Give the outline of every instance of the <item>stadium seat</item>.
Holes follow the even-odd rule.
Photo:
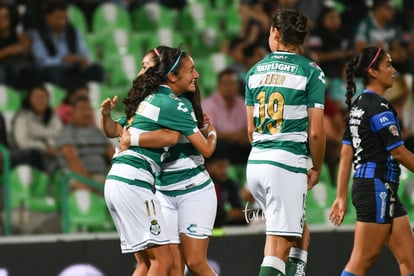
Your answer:
[[[19,109],[21,105],[21,94],[12,88],[8,86],[2,85],[0,83],[0,110],[4,117],[7,131],[11,129],[11,123],[14,115]]]
[[[112,3],[103,3],[96,9],[92,16],[92,29],[95,36],[96,34],[96,39],[97,43],[100,43],[106,39],[107,34],[115,29],[120,28],[125,29],[129,32],[132,31],[129,14],[126,9],[116,4]]]
[[[125,29],[121,28],[118,28],[108,33],[105,40],[102,43],[102,60],[104,63],[106,59],[116,56],[130,54],[134,55],[138,57],[142,57],[142,52],[141,45],[136,46],[134,43],[135,42],[129,32]]]
[[[232,6],[228,8],[224,14],[224,29],[226,34],[229,35],[239,35],[241,31],[241,17],[239,13],[238,9],[236,6]]]
[[[173,47],[178,47],[187,43],[184,37],[179,33],[174,32],[174,30],[170,28],[159,28],[154,35],[150,38],[148,48],[151,49],[153,48],[161,45]]]
[[[54,84],[50,83],[45,83],[45,86],[49,94],[49,100],[52,107],[55,108],[61,103],[66,96],[66,91],[65,91],[60,87]]]
[[[217,77],[218,73],[224,69],[229,65],[230,61],[228,57],[222,53],[218,52],[212,54],[208,57],[195,60],[196,68],[200,74],[200,84],[202,96],[205,97],[212,93],[216,89]]]
[[[107,73],[108,77],[108,83],[112,86],[125,85],[129,85],[133,80],[136,76],[138,72],[137,62],[137,58],[133,55],[127,54],[128,55],[117,56],[115,55],[105,60],[104,67]]]
[[[52,212],[57,210],[57,200],[49,190],[50,178],[48,175],[34,168],[27,165],[19,165],[12,169],[10,175],[10,179],[11,189],[10,193],[11,199],[11,207],[14,209],[21,209],[21,211],[27,210],[31,211],[48,212]]]
[[[87,190],[77,190],[71,193],[70,193],[68,201],[69,203],[69,216],[70,232],[89,232],[104,231],[113,230],[113,226],[111,221],[109,215],[104,198],[91,192]]]
[[[239,186],[239,188],[245,187],[244,186],[246,182],[246,166],[244,165],[229,164],[228,169],[228,174],[229,178],[236,182]]]
[[[407,211],[410,219],[410,221],[414,222],[414,173],[405,168],[406,167],[400,166],[402,167],[402,171],[400,179],[400,183],[399,187],[398,192],[399,197]]]
[[[85,36],[88,32],[88,30],[86,18],[82,10],[77,7],[78,6],[73,5],[69,5],[68,10],[68,14],[69,20],[75,27],[78,30]]]
[[[171,28],[175,29],[176,25],[176,20],[177,14],[175,10],[169,9],[162,5],[158,3],[146,3],[137,9],[131,12],[131,18],[133,30],[139,32],[153,32],[159,29],[164,27]]]
[[[215,53],[220,51],[222,39],[223,38],[222,33],[211,27],[206,27],[203,32],[197,32],[193,33],[190,37],[191,41],[191,55],[198,58],[205,58]]]

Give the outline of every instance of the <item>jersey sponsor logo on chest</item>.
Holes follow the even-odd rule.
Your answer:
[[[296,73],[298,66],[293,64],[280,63],[274,62],[275,63],[270,63],[259,65],[257,67],[257,72],[262,72],[266,71],[275,70],[287,72],[292,73]]]

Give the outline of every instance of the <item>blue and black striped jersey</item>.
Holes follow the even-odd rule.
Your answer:
[[[399,163],[391,157],[390,151],[403,144],[398,121],[397,113],[388,101],[374,92],[365,89],[362,94],[355,100],[352,106],[344,136],[343,143],[352,145],[354,152],[354,157],[355,171],[354,178],[379,178],[389,182],[398,183],[400,174],[400,170]]]

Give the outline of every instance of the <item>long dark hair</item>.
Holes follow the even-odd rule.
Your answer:
[[[290,9],[283,9],[277,11],[272,20],[272,26],[278,29],[280,36],[281,42],[286,45],[290,45],[299,46],[303,44],[307,34],[309,30],[308,23],[308,19],[303,13],[296,10]]]
[[[191,103],[193,107],[195,116],[197,121],[197,125],[199,128],[203,128],[204,124],[204,120],[202,107],[201,102],[201,93],[199,87],[197,83],[195,92],[185,92],[183,95],[190,100]]]
[[[142,75],[135,78],[129,91],[127,96],[123,101],[126,107],[125,112],[128,120],[133,117],[139,104],[149,95],[155,92],[156,89],[162,84],[167,83],[167,77],[168,73],[179,74],[177,73],[181,67],[181,62],[184,57],[188,55],[187,53],[178,48],[173,48],[165,46],[159,46],[155,48],[159,54],[155,60],[156,61],[155,65],[147,69],[147,71]],[[156,54],[153,49],[154,53],[155,56]]]
[[[31,89],[23,100],[22,103],[22,110],[29,111],[33,111],[33,108],[30,101],[31,96],[34,91],[38,90],[42,90],[46,95],[49,100],[49,95],[48,91],[45,86],[39,85],[37,86],[36,86]],[[49,102],[49,104],[42,118],[42,123],[45,125],[47,125],[50,121],[53,115],[53,110]]]
[[[355,94],[356,90],[356,86],[354,78],[361,78],[363,82],[364,86],[369,85],[370,79],[368,72],[370,68],[378,69],[379,64],[383,59],[386,53],[383,49],[376,47],[367,47],[360,52],[351,62],[347,63],[346,68],[346,79],[347,83],[346,96],[346,102],[349,111],[351,109],[352,99]]]

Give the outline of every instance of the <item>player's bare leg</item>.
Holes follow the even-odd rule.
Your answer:
[[[146,254],[145,250],[143,250],[141,251],[133,253],[137,263],[136,268],[132,276],[143,276],[147,275],[150,264],[150,262],[148,257]]]
[[[169,245],[162,245],[160,246],[155,246],[150,248],[146,250],[146,253],[150,262],[149,269],[147,275],[150,276],[167,276],[170,272],[174,265],[174,261],[172,255]]]
[[[207,258],[207,251],[209,240],[209,238],[201,239],[192,238],[184,234],[180,234],[181,242],[181,246],[184,258],[185,263],[191,272],[193,276],[214,276],[216,275],[214,271],[208,263]]]
[[[170,276],[180,276],[184,275],[184,259],[182,255],[182,253],[180,249],[180,244],[170,244],[170,247],[172,254],[174,262],[174,265],[170,272]]]
[[[286,276],[306,276],[307,254],[310,242],[310,234],[309,229],[306,222],[302,234],[302,238],[297,239],[293,241],[291,249],[290,249],[288,261],[286,267]]]

